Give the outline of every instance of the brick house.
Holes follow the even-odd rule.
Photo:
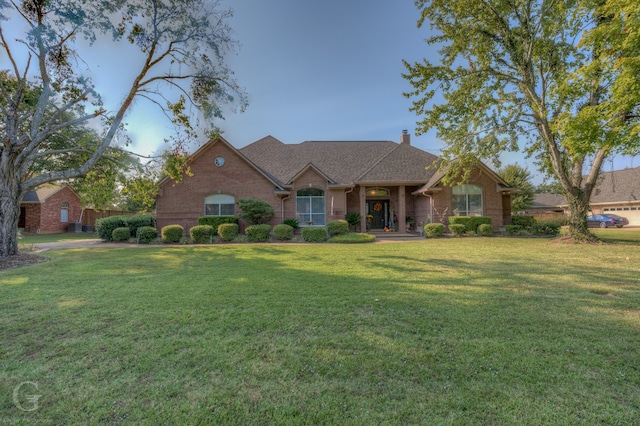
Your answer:
[[[235,203],[238,199],[252,197],[268,201],[277,212],[271,224],[277,224],[288,218],[296,218],[302,226],[322,226],[332,220],[345,218],[345,213],[354,212],[361,214],[361,231],[376,230],[392,227],[397,231],[416,230],[409,217],[418,223],[441,222],[451,215],[483,215],[492,217],[494,228],[510,223],[510,194],[516,191],[482,163],[473,171],[471,179],[464,184],[451,187],[442,185],[443,175],[425,167],[439,160],[436,156],[412,146],[409,134],[402,132],[400,143],[388,141],[309,141],[298,144],[285,144],[270,135],[240,149],[236,149],[222,137],[209,141],[190,157],[189,164],[193,176],[185,176],[180,184],[167,177],[161,182],[157,201],[157,228],[176,223],[187,229],[197,224],[198,217],[205,215],[232,215],[238,212]]]
[[[23,199],[20,205],[20,214],[18,227],[23,229],[27,232],[50,233],[61,232],[67,231],[69,223],[79,222],[82,210],[80,198],[76,192],[68,186],[52,184],[46,184],[26,194]]]

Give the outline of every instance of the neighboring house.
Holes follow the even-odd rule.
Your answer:
[[[20,205],[20,214],[18,227],[28,232],[49,233],[67,231],[69,223],[79,222],[82,210],[80,198],[76,192],[68,186],[52,184],[46,184],[26,194],[23,199]]]
[[[236,201],[242,198],[258,198],[269,202],[277,213],[271,224],[277,224],[288,218],[296,218],[302,226],[322,226],[332,220],[345,218],[345,213],[354,212],[361,214],[361,230],[379,230],[390,227],[403,232],[411,227],[407,218],[413,218],[418,223],[441,222],[451,215],[483,215],[492,217],[494,228],[510,223],[510,193],[518,191],[510,187],[497,175],[482,163],[475,169],[469,182],[451,187],[444,186],[441,182],[443,175],[428,167],[439,158],[412,146],[409,135],[404,131],[400,143],[388,141],[310,141],[297,144],[285,144],[270,135],[238,150],[221,137],[208,142],[190,157],[189,164],[192,176],[185,176],[180,184],[167,177],[161,182],[157,203],[157,224],[159,228],[171,224],[179,224],[188,229],[197,224],[198,217],[205,215],[232,215],[238,213]]]
[[[629,225],[640,225],[640,167],[602,173],[590,200],[590,208],[592,213],[597,214],[610,213],[625,217],[629,220]],[[533,215],[548,213],[557,214],[561,212],[568,214],[568,204],[562,195],[550,194],[536,194],[533,207],[526,212]]]

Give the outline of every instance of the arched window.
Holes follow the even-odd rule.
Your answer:
[[[233,196],[226,195],[222,194],[217,194],[206,197],[204,201],[205,206],[205,210],[204,214],[207,216],[230,216],[234,215],[235,209],[235,200]]]
[[[366,191],[366,196],[388,196],[391,194],[390,193],[389,189],[379,187],[375,187],[373,188],[368,188]]]
[[[66,202],[62,202],[61,205],[60,222],[64,223],[68,223],[69,219],[69,204]]]
[[[306,188],[297,191],[296,196],[296,200],[297,218],[302,226],[325,226],[325,199],[323,190],[315,188]]]
[[[480,186],[469,184],[463,184],[452,188],[453,198],[453,209],[455,214],[461,216],[482,216],[483,210],[482,189]]]

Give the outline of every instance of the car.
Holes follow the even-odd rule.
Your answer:
[[[614,226],[620,228],[624,226],[630,224],[626,218],[613,214],[594,214],[587,217],[587,225],[590,227],[595,227],[606,228],[610,226]]]

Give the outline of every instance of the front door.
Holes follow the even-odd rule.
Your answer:
[[[368,221],[369,229],[376,230],[380,230],[387,226],[389,222],[389,200],[367,200],[367,215],[373,216]]]

